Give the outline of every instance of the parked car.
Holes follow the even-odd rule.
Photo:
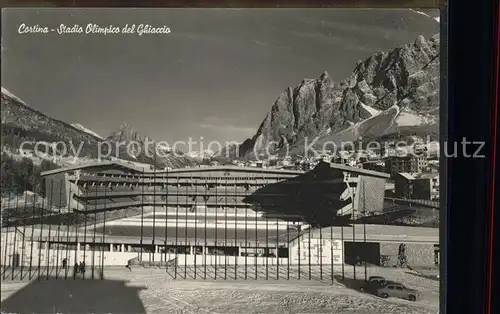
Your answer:
[[[368,291],[373,290],[374,287],[378,287],[377,288],[381,286],[380,283],[386,280],[384,277],[380,276],[370,276],[366,282],[367,283],[363,286],[361,288],[362,292],[363,290]]]
[[[385,277],[379,276],[370,276],[367,281],[368,282],[383,280],[385,280]]]
[[[373,276],[369,277],[365,286],[362,290],[365,290],[371,292],[376,292],[377,289],[385,286],[388,284],[398,284],[398,282],[391,281],[381,276]]]
[[[383,281],[387,281],[386,280],[384,277],[380,276],[370,276],[366,282],[366,286],[370,286],[376,284],[377,284]]]
[[[416,301],[419,297],[419,291],[405,287],[403,284],[397,283],[389,283],[382,287],[381,287],[376,290],[376,295],[383,298],[394,297],[400,298],[407,299],[411,301]]]

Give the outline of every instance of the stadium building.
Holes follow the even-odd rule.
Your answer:
[[[31,237],[23,232],[22,238],[14,232],[4,235],[9,238],[2,247],[2,256],[8,256],[3,263],[24,263],[38,259],[41,264],[55,264],[65,253],[70,260],[92,259],[92,263],[107,265],[123,265],[131,260],[165,263],[175,259],[178,264],[192,265],[243,264],[252,258],[252,264],[343,264],[359,258],[378,265],[382,255],[396,255],[395,248],[402,243],[410,241],[408,252],[414,252],[416,263],[423,264],[433,260],[434,253],[423,256],[421,252],[431,252],[438,243],[437,229],[393,226],[386,225],[409,214],[411,210],[399,209],[388,212],[384,209],[384,190],[388,174],[336,164],[321,163],[309,172],[262,168],[225,166],[187,168],[168,170],[142,169],[131,164],[112,161],[70,167],[44,172],[46,202],[41,214],[31,218]],[[426,232],[427,236],[419,237],[418,233]]]

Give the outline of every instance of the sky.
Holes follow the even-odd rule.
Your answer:
[[[203,139],[203,141],[242,141],[253,135],[277,98],[288,86],[295,87],[305,78],[317,78],[326,70],[335,82],[350,76],[358,60],[364,60],[379,51],[387,51],[415,40],[419,34],[427,38],[439,32],[439,24],[433,17],[440,16],[438,11],[425,11],[428,15],[409,10],[341,9],[51,9],[2,9],[2,86],[31,106],[52,117],[70,123],[78,123],[105,137],[126,122],[143,135],[158,141],[171,142]],[[58,29],[63,24],[70,27],[76,24],[85,28],[90,23],[104,27],[147,24],[157,27],[167,26],[170,30],[170,34],[109,34],[105,36],[96,34],[18,34],[19,25],[24,24]]]

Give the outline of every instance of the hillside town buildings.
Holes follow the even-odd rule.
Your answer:
[[[385,172],[389,173],[393,177],[399,173],[416,173],[421,172],[428,166],[428,161],[426,157],[422,155],[418,156],[408,155],[410,156],[391,156],[385,159]]]

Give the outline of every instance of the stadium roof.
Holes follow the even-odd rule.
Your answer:
[[[214,171],[218,170],[235,171],[256,172],[261,173],[294,174],[298,175],[304,173],[304,171],[288,170],[269,168],[245,167],[225,165],[221,166],[216,166],[202,167],[198,166],[163,170],[154,170],[149,167],[140,167],[130,162],[122,161],[104,161],[102,162],[95,162],[60,168],[42,172],[40,176],[45,176],[83,169],[110,166],[127,169],[134,172],[143,173],[154,174],[173,173],[194,172]]]
[[[118,168],[122,168],[130,170],[134,172],[153,174],[173,173],[194,172],[201,172],[218,170],[235,171],[255,172],[260,173],[274,173],[281,174],[283,173],[300,175],[304,173],[304,171],[292,170],[287,170],[272,168],[245,167],[226,165],[221,166],[199,167],[200,166],[180,168],[165,170],[155,170],[145,167],[140,167],[131,162],[114,160],[116,161],[109,161],[95,162],[60,168],[42,172],[40,176],[45,176],[88,168],[96,168],[108,166],[113,166]],[[341,164],[330,163],[330,168],[352,173],[383,178],[388,178],[391,176],[385,173],[348,166]]]
[[[127,168],[136,170],[137,168],[131,165],[126,165],[126,164],[114,161],[105,161],[103,162],[96,162],[81,164],[73,166],[64,167],[51,170],[45,171],[41,173],[41,176],[45,176],[50,175],[67,172],[77,170],[95,167],[100,167],[112,165],[118,167],[123,168]]]

